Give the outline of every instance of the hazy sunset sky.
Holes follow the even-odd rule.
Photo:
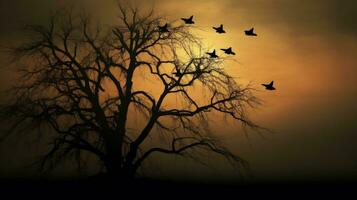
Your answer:
[[[228,125],[221,137],[233,151],[249,161],[256,177],[262,179],[304,178],[308,179],[321,178],[357,178],[357,46],[357,1],[353,0],[198,0],[154,0],[148,1],[142,0],[137,2],[148,7],[153,6],[158,13],[164,15],[170,21],[194,15],[195,27],[200,29],[206,45],[216,49],[232,46],[237,55],[235,56],[236,62],[231,61],[226,64],[226,68],[233,76],[240,77],[244,83],[251,81],[254,87],[258,89],[257,94],[265,103],[251,114],[251,118],[259,124],[274,131],[274,133],[265,133],[263,138],[252,132],[249,141],[233,126]],[[27,24],[45,24],[51,12],[72,5],[76,8],[83,8],[104,25],[115,24],[117,7],[114,0],[81,0],[74,3],[70,0],[0,0],[0,45],[7,46],[22,40],[26,35],[20,29]],[[176,169],[161,169],[163,174],[186,174],[198,177],[209,177],[215,179],[234,177],[229,166],[219,159],[212,169],[202,170],[203,175],[197,175],[197,170],[201,168],[195,165],[184,163],[177,159]],[[19,157],[9,154],[9,147],[0,146],[0,176],[25,171],[20,167],[19,160],[24,159],[26,151],[18,147],[14,154]],[[5,89],[11,82],[12,73],[7,70],[0,73],[0,89]],[[275,80],[277,91],[265,91],[260,84]],[[253,38],[245,37],[243,30],[254,27],[259,37]],[[224,24],[227,33],[222,35],[215,34],[211,27]],[[0,66],[5,65],[4,56],[0,55]]]

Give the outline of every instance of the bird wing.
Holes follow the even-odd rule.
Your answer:
[[[219,28],[222,29],[223,29],[223,24],[221,24]]]
[[[191,20],[193,19],[193,15],[188,19]]]
[[[273,86],[274,82],[275,81],[271,81],[271,84],[270,82],[269,86]]]
[[[248,31],[250,32],[254,32],[254,28],[252,28]]]

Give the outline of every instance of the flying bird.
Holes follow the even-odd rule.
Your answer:
[[[232,55],[236,55],[235,52],[232,51],[232,47],[228,47],[230,48],[224,49],[222,48],[221,50],[225,52],[225,54]]]
[[[216,56],[216,52],[215,49],[212,53],[208,52],[206,54],[210,55],[210,58],[218,58],[217,54]]]
[[[224,29],[223,28],[223,24],[222,24],[218,27],[213,27],[213,29],[215,29],[217,33],[221,34],[222,33],[226,33]]]
[[[267,90],[274,90],[277,88],[273,87],[274,81],[272,81],[268,84],[262,84],[265,88]]]
[[[257,36],[256,32],[255,34],[254,32],[254,28],[252,28],[248,30],[243,31],[245,32],[245,35],[250,36]]]
[[[185,23],[186,24],[194,24],[193,17],[193,15],[188,18],[181,18]]]
[[[167,23],[163,26],[158,26],[159,30],[159,32],[164,33],[165,32],[169,32],[168,28],[168,24]]]

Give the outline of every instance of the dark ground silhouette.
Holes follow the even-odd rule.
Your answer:
[[[348,181],[338,181],[322,182],[318,181],[302,182],[265,182],[243,183],[208,183],[176,181],[145,179],[138,179],[122,184],[109,181],[103,177],[92,177],[92,178],[80,180],[60,180],[56,181],[42,180],[0,180],[0,191],[4,195],[9,195],[14,198],[18,197],[33,198],[54,198],[52,197],[80,198],[100,196],[101,197],[116,195],[120,194],[119,198],[132,198],[139,197],[159,199],[165,199],[194,197],[201,198],[205,197],[230,198],[234,199],[255,197],[264,198],[270,197],[286,199],[297,198],[312,198],[331,197],[340,199],[344,197],[348,197],[355,196],[356,182]]]

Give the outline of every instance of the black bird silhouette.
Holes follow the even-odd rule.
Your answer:
[[[210,58],[218,58],[218,56],[216,54],[215,49],[212,53],[208,52],[206,54],[210,55]]]
[[[226,49],[221,48],[223,49],[220,49],[226,53],[226,54],[231,55],[236,55],[235,52],[232,51],[232,47],[230,47]]]
[[[218,27],[213,27],[213,29],[215,29],[217,33],[221,34],[222,33],[226,33],[224,29],[223,28],[223,24],[222,24]]]
[[[245,35],[250,36],[257,36],[256,32],[255,34],[254,32],[254,28],[252,28],[248,30],[243,31],[245,32]]]
[[[181,18],[185,23],[186,24],[194,24],[193,17],[193,15],[188,18]]]
[[[272,81],[268,84],[262,84],[265,88],[267,90],[274,90],[277,88],[273,87],[274,81]]]
[[[168,28],[168,24],[167,23],[163,26],[158,26],[159,30],[159,32],[164,33],[165,32],[169,32]]]

